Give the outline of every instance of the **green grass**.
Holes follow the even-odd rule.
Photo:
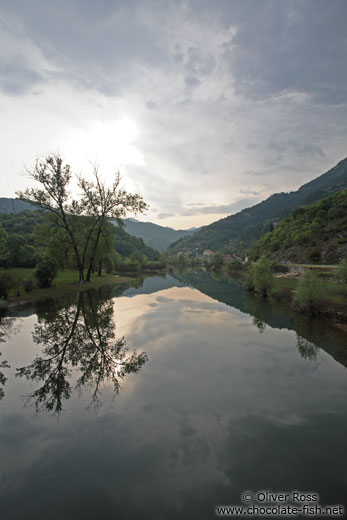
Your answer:
[[[108,284],[113,284],[125,282],[129,280],[126,276],[107,274],[103,273],[100,277],[95,273],[91,275],[91,282],[87,283],[79,284],[78,279],[78,271],[69,269],[59,271],[57,276],[53,282],[52,287],[43,289],[37,288],[29,292],[25,292],[23,284],[24,280],[33,278],[34,268],[13,268],[6,270],[1,268],[0,273],[6,272],[12,274],[18,281],[15,288],[9,292],[8,303],[18,303],[30,301],[37,301],[52,297],[57,297],[62,296],[73,291],[79,291],[102,286]]]
[[[347,305],[347,287],[342,287],[341,285],[337,285],[332,278],[324,279],[323,277],[320,281],[321,289],[321,295],[318,302],[317,302],[319,306],[330,307],[333,309],[339,310],[342,306],[344,309]],[[289,294],[289,293],[293,294],[299,278],[275,278],[275,283],[273,291],[274,295]]]

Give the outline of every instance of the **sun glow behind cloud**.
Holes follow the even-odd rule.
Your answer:
[[[325,171],[346,155],[346,129],[347,99],[345,58],[347,49],[345,34],[346,3],[322,0],[316,9],[317,0],[306,0],[304,7],[295,1],[282,2],[222,1],[217,3],[188,0],[167,3],[147,2],[63,2],[64,8],[59,4],[37,0],[33,2],[3,2],[0,11],[0,78],[1,196],[13,197],[16,191],[31,184],[22,174],[40,157],[58,151],[75,172],[90,176],[92,163],[99,163],[101,177],[109,184],[116,171],[120,171],[125,189],[141,194],[150,207],[146,215],[138,218],[182,229],[207,224],[266,198],[275,191],[293,190]]]
[[[143,154],[136,144],[139,134],[139,130],[135,121],[127,116],[121,119],[105,121],[98,120],[90,121],[83,126],[68,129],[53,143],[53,147],[59,149],[63,156],[69,158],[69,162],[76,171],[81,171],[85,172],[91,170],[91,163],[99,165],[102,170],[102,176],[106,177],[106,181],[111,180],[116,171],[126,172],[126,166],[145,166],[145,162]]]

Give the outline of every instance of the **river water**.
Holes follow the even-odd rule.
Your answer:
[[[201,272],[185,272],[134,282],[133,286],[110,286],[61,299],[12,309],[0,322],[1,379],[0,510],[2,520],[48,520],[111,519],[216,519],[215,507],[222,504],[242,504],[241,495],[244,491],[270,490],[274,493],[297,490],[319,494],[321,504],[347,504],[347,353],[346,336],[323,323],[290,313],[287,309],[247,294],[237,281]]]

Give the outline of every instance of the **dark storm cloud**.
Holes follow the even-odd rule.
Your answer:
[[[219,1],[217,10],[215,4],[210,2],[170,2],[104,1],[96,3],[77,1],[49,2],[41,0],[28,3],[23,0],[14,3],[6,0],[1,3],[6,12],[22,21],[24,34],[31,38],[47,57],[84,78],[89,78],[90,84],[112,94],[128,81],[135,81],[138,66],[157,69],[173,69],[177,66],[183,76],[186,88],[195,88],[216,70],[216,57],[196,46],[185,46],[178,36],[178,48],[171,53],[164,48],[162,39],[171,14],[176,16],[180,11],[194,24],[203,23],[209,17],[221,26],[233,28],[233,36],[223,44],[224,59],[230,74],[230,80],[236,93],[258,100],[292,92],[307,94],[315,103],[339,104],[347,101],[347,69],[346,65],[347,41],[345,37],[347,17],[347,3],[342,0],[314,0],[281,2],[277,0],[267,0]],[[24,87],[36,78],[35,74],[27,70],[22,72]],[[18,93],[21,88],[14,86]]]
[[[225,56],[229,64],[236,92],[255,99],[260,99],[280,95],[287,92],[297,92],[308,94],[315,103],[338,104],[347,102],[347,69],[346,65],[347,45],[346,33],[347,13],[347,3],[342,0],[331,1],[321,0],[280,2],[276,1],[246,2],[239,3],[240,9],[234,12],[237,30],[236,34],[230,42],[225,44]],[[231,13],[233,9],[233,3],[225,7]]]
[[[37,1],[29,4],[23,0],[15,3],[5,1],[6,13],[16,17],[22,24],[23,35],[31,40],[41,51],[45,57],[61,69],[61,75],[72,82],[74,77],[78,77],[82,87],[97,88],[107,95],[118,94],[121,86],[134,79],[137,66],[156,67],[165,62],[159,40],[154,35],[150,22],[143,19],[138,2],[123,2],[103,1],[100,5],[92,3],[63,1],[58,4],[54,2]]]

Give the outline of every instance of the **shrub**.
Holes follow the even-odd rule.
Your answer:
[[[31,277],[30,279],[26,279],[23,281],[23,285],[25,292],[29,292],[33,291],[35,284],[34,285],[34,281]]]
[[[147,262],[145,266],[145,270],[148,271],[153,271],[162,270],[166,268],[166,263],[164,262],[156,261],[158,262],[152,261],[154,262]]]
[[[289,268],[288,265],[282,264],[276,264],[274,268],[274,271],[277,273],[287,273],[289,272]]]
[[[309,260],[313,262],[317,262],[318,263],[321,259],[321,250],[319,246],[317,246],[310,249],[309,248],[308,254],[309,252],[308,256]]]
[[[232,272],[235,271],[239,271],[243,269],[243,265],[241,261],[239,260],[235,260],[233,261],[227,265],[227,267],[228,271]]]
[[[347,284],[347,261],[345,258],[339,265],[336,270],[335,275],[335,279],[338,283]]]
[[[50,257],[44,256],[38,263],[35,270],[35,276],[37,280],[39,287],[42,288],[50,287],[54,278],[56,277],[58,271],[56,261]]]
[[[9,291],[15,286],[15,280],[11,273],[0,273],[0,298],[2,298],[7,299]]]
[[[263,256],[253,265],[253,279],[255,292],[256,291],[261,293],[265,296],[270,293],[273,287],[274,283],[273,266],[273,262],[272,262]]]
[[[139,265],[128,262],[124,262],[120,263],[116,266],[115,271],[118,273],[136,273],[138,270],[138,266]]]
[[[321,294],[321,284],[319,279],[317,275],[311,271],[305,271],[301,278],[298,281],[293,300],[293,307],[299,310],[306,311],[312,311],[317,304]]]

